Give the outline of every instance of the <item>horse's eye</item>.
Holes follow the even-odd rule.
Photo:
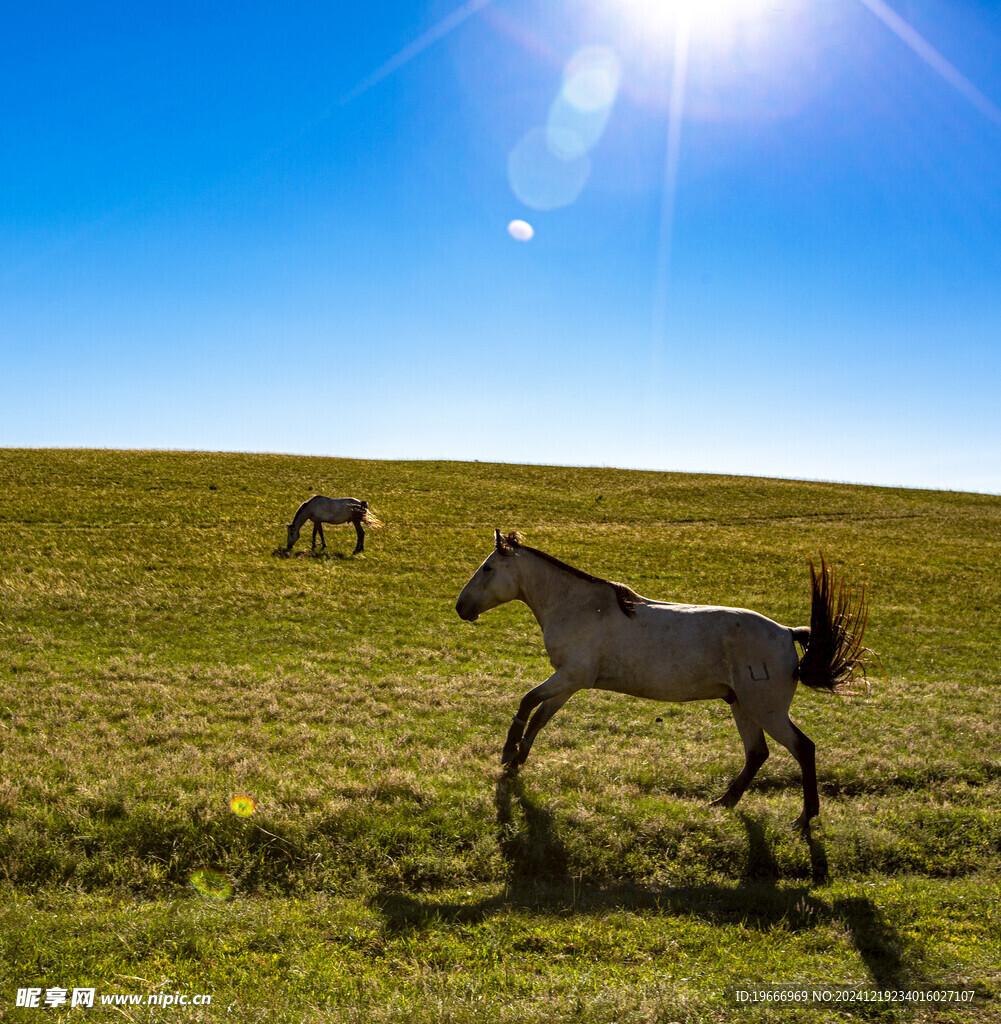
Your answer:
[[[493,571],[493,567],[488,565],[483,566],[483,572],[488,572]]]

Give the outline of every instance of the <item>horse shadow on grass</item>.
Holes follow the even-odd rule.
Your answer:
[[[298,550],[290,552],[286,548],[279,547],[272,551],[272,557],[287,559],[308,559],[314,561],[346,561],[355,558],[358,553],[354,552],[350,554],[340,551],[325,551]]]
[[[760,822],[745,814],[738,815],[747,833],[747,857],[743,871],[735,884],[702,884],[652,887],[628,882],[599,887],[587,885],[571,871],[571,860],[552,813],[525,792],[521,779],[501,778],[495,794],[499,848],[508,868],[505,890],[497,895],[468,902],[443,902],[386,888],[372,900],[391,933],[421,930],[435,923],[475,924],[513,907],[563,914],[598,914],[617,909],[657,915],[694,917],[719,925],[739,923],[761,931],[782,927],[792,932],[803,932],[835,920],[842,923],[877,989],[894,989],[935,986],[905,955],[906,943],[867,896],[824,901],[807,886],[781,885],[783,874]],[[828,861],[822,841],[807,830],[803,837],[809,849],[813,884],[823,886],[829,879]],[[516,806],[522,814],[520,828],[514,812]]]

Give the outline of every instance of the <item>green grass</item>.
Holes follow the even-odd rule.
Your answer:
[[[78,1019],[81,1010],[14,1008],[17,988],[95,986],[99,993],[208,992],[212,1006],[91,1010],[132,1020],[467,1021],[1000,1020],[1001,716],[1001,497],[712,476],[479,464],[374,462],[250,455],[4,450],[0,455],[0,1014],[18,1020]],[[820,553],[869,583],[873,599],[868,641],[882,656],[869,700],[800,692],[792,714],[817,744],[822,816],[809,841],[787,829],[801,806],[798,768],[778,746],[735,812],[707,807],[742,764],[741,743],[723,702],[666,706],[606,693],[578,693],[540,735],[519,780],[501,778],[499,749],[521,695],[550,671],[537,626],[524,605],[503,606],[470,625],[454,615],[456,593],[490,549],[493,527],[523,530],[529,543],[652,597],[752,607],[792,626],[809,622],[808,557]],[[773,984],[974,990],[975,1004],[740,1007],[732,989]],[[310,556],[308,529],[291,559],[276,556],[295,506],[315,492],[366,498],[386,525],[356,558],[351,526],[327,528],[327,553]],[[190,884],[203,869],[217,873],[220,900]],[[233,814],[229,799],[244,792],[257,801],[250,818]]]

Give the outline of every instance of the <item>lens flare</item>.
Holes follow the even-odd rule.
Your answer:
[[[526,221],[519,219],[514,219],[508,225],[507,230],[511,237],[518,241],[525,242],[530,241],[534,236],[534,228]]]
[[[547,123],[547,139],[550,150],[562,160],[572,160],[582,157],[597,144],[604,132],[618,92],[621,75],[621,65],[615,52],[609,48],[592,46],[578,51],[566,66],[562,88],[550,108]]]
[[[233,893],[233,886],[226,875],[215,869],[206,867],[198,869],[191,874],[190,881],[192,887],[200,894],[208,898],[223,901],[229,899]]]
[[[552,149],[546,128],[541,126],[530,130],[512,150],[508,159],[508,175],[511,188],[517,198],[527,206],[536,210],[552,210],[572,204],[581,194],[590,174],[590,161],[586,153],[566,160]]]
[[[589,46],[578,50],[566,65],[560,90],[550,107],[546,124],[530,129],[510,152],[508,160],[509,183],[516,197],[527,206],[539,210],[552,210],[572,204],[583,191],[591,172],[590,152],[602,137],[618,92],[621,76],[621,64],[615,52],[606,46]]]
[[[237,815],[241,817],[248,817],[253,814],[256,808],[256,804],[253,798],[244,794],[239,794],[232,797],[230,804],[231,810]]]

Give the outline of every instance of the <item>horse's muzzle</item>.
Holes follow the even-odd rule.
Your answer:
[[[478,613],[467,608],[464,602],[460,599],[456,604],[456,611],[460,618],[461,618],[465,621],[474,622],[478,617]]]

